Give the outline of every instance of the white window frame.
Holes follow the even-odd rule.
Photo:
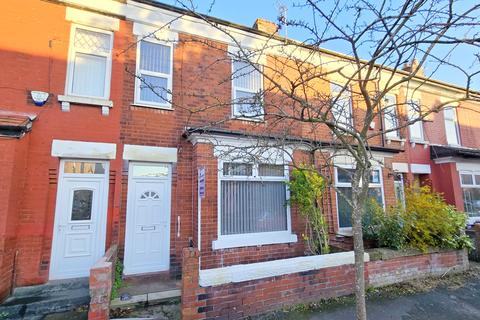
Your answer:
[[[333,89],[335,85],[336,86],[342,88],[345,86],[343,85],[334,82],[330,83],[330,90],[332,97],[332,99],[337,99],[337,97],[340,99],[347,98],[348,95],[349,106],[348,113],[349,113],[348,122],[347,124],[340,123],[336,122],[338,121],[335,117],[333,109],[336,107],[332,105],[332,109],[331,111],[334,118],[334,120],[339,126],[347,128],[353,128],[354,124],[353,119],[353,104],[352,99],[351,88],[349,87],[347,88],[342,92],[335,95],[335,93]],[[344,126],[346,125],[347,127]]]
[[[418,121],[408,126],[409,130],[409,135],[410,141],[415,142],[421,142],[419,143],[425,142],[425,134],[423,124],[423,120],[418,120]],[[420,111],[415,110],[411,107],[413,103],[414,104],[420,107],[421,105],[419,100],[409,100],[407,104],[408,110],[407,109],[408,115],[408,121],[412,120],[413,117],[421,114]],[[421,137],[412,137],[412,127],[416,125],[420,126],[420,133]]]
[[[150,37],[138,36],[137,40],[136,57],[136,71],[134,97],[134,104],[139,106],[155,108],[159,109],[174,110],[170,101],[166,101],[162,103],[141,100],[141,92],[140,87],[142,82],[139,78],[141,74],[157,77],[167,78],[167,100],[171,100],[174,96],[171,94],[173,85],[173,65],[174,47],[173,43],[156,39]],[[170,57],[169,61],[170,65],[170,74],[140,69],[141,50],[140,45],[142,41],[151,42],[151,43],[158,44],[170,47]]]
[[[67,96],[81,97],[95,99],[103,99],[108,100],[110,96],[112,63],[113,41],[114,35],[112,31],[110,31],[72,23],[70,33],[67,72],[67,77],[65,87],[65,92]],[[77,52],[92,55],[94,55],[106,58],[106,70],[104,86],[104,96],[96,96],[82,95],[72,92],[73,80],[75,63],[74,65],[75,57]],[[110,51],[108,54],[75,48],[75,36],[77,29],[81,29],[109,35],[110,39]]]
[[[344,164],[340,165],[336,164],[334,168],[335,183],[335,187],[343,187],[352,188],[352,183],[340,182],[338,180],[338,168],[347,169],[356,169],[354,164],[348,165],[350,164]],[[379,170],[379,177],[380,183],[369,183],[369,188],[376,188],[381,187],[382,205],[385,210],[385,199],[383,181],[383,176],[382,169],[379,165],[371,168],[372,171]],[[352,227],[340,227],[339,213],[339,209],[338,202],[340,195],[336,189],[335,192],[336,208],[337,220],[337,224],[338,232],[341,233],[350,234],[352,230]]]
[[[236,96],[236,91],[238,90],[254,94],[258,94],[258,92],[244,88],[235,86],[235,75],[236,73],[234,63],[237,62],[244,62],[235,59],[231,59],[231,69],[232,79],[231,83],[232,87],[232,97],[231,118],[233,119],[249,121],[260,122],[264,121],[265,108],[264,103],[265,98],[263,94],[264,86],[264,79],[263,74],[264,73],[260,72],[260,85],[261,99],[263,114],[258,116],[252,117],[247,117],[235,114]],[[263,71],[263,65],[257,63],[256,65]]]
[[[466,188],[476,189],[480,189],[480,184],[477,184],[475,180],[475,175],[480,175],[480,171],[459,171],[460,186],[462,190],[462,200],[465,201],[463,193],[463,189]],[[466,208],[464,208],[464,210],[468,217],[468,223],[471,224],[475,223],[476,221],[480,221],[480,216],[470,216],[468,212],[467,213]],[[462,175],[468,175],[472,176],[472,180],[473,184],[464,184],[462,181]]]
[[[444,119],[444,123],[446,139],[448,145],[456,146],[460,146],[461,145],[459,128],[458,123],[457,112],[456,108],[452,107],[445,107],[443,111]],[[456,139],[456,143],[451,143],[448,138],[447,125],[447,121],[449,121],[453,122],[455,130]],[[453,119],[447,119],[447,113],[450,109],[451,110],[453,115]]]
[[[291,211],[287,201],[291,198],[289,188],[285,184],[286,192],[286,198],[287,230],[283,231],[252,233],[229,235],[221,235],[221,181],[266,181],[285,182],[289,181],[289,172],[288,165],[281,163],[284,167],[284,176],[278,177],[258,176],[258,163],[253,163],[247,160],[235,159],[234,161],[222,160],[218,160],[217,199],[217,240],[213,241],[212,246],[213,250],[251,246],[265,245],[286,243],[297,242],[297,236],[291,232]],[[239,163],[252,164],[252,176],[227,176],[223,174],[223,163]],[[268,163],[278,165],[280,163]]]
[[[389,130],[393,128],[387,128],[387,123],[389,123],[387,120],[387,116],[388,110],[393,109],[396,124],[395,128],[397,128],[396,130],[387,132],[385,134],[386,137],[390,139],[400,139],[400,133],[398,129],[399,119],[398,120],[397,103],[397,99],[396,95],[392,94],[389,94],[384,96],[383,103],[384,107],[383,111],[384,129],[385,130]],[[393,100],[393,106],[392,104],[388,105],[386,101],[389,98]]]

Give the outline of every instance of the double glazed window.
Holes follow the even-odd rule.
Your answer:
[[[480,221],[480,172],[461,172],[460,175],[461,185],[463,193],[464,207],[465,211],[469,216],[471,218],[478,218]]]
[[[449,107],[444,109],[444,113],[445,127],[447,143],[450,145],[460,145],[457,120],[456,114],[456,110],[453,108]]]
[[[72,30],[69,64],[66,93],[70,95],[94,98],[109,99],[111,67],[111,61],[113,34],[109,32],[91,28],[77,26],[73,25]]]
[[[137,47],[137,72],[135,96],[135,103],[155,107],[171,108],[172,75],[172,54],[173,48],[170,44],[146,38],[138,42]]]
[[[409,101],[408,106],[408,119],[409,121],[416,120],[415,122],[409,125],[410,136],[410,140],[414,141],[420,141],[420,142],[424,141],[424,137],[423,126],[422,120],[417,120],[419,119],[420,115],[420,103],[417,101]]]
[[[287,199],[287,187],[285,183],[288,179],[288,171],[285,165],[223,162],[220,168],[219,177],[220,199],[220,236],[273,232],[289,230]]]
[[[398,128],[397,106],[396,99],[395,95],[388,95],[384,97],[384,104],[383,108],[384,118],[384,125],[386,133],[386,137],[391,138],[399,138],[399,134],[398,130],[393,130],[394,129]],[[393,131],[387,131],[391,130]]]
[[[262,119],[264,114],[263,101],[263,81],[261,72],[255,68],[252,64],[245,62],[233,60],[232,65],[233,101],[233,117],[251,119]],[[256,66],[259,68],[262,66]]]
[[[352,227],[352,208],[349,203],[352,198],[352,180],[355,170],[351,168],[335,167],[335,181],[337,192],[336,196],[337,200],[337,204],[338,224],[340,229],[347,229]],[[381,169],[373,169],[371,173],[368,193],[370,198],[372,198],[382,206],[383,206],[383,190],[381,174]]]
[[[331,109],[334,120],[338,125],[348,128],[352,126],[352,116],[351,99],[350,90],[346,89],[342,91],[343,87],[339,85],[331,83],[331,98],[334,104]]]

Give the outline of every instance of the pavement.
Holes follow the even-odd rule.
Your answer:
[[[438,288],[432,291],[394,298],[373,298],[367,301],[367,312],[369,320],[427,320],[431,319],[440,320],[473,320],[480,319],[480,278],[473,281],[460,288],[451,289],[445,288]],[[352,303],[351,305],[333,307],[330,309],[319,311],[301,312],[293,312],[288,314],[285,318],[289,320],[350,320],[355,319],[354,313],[355,307]]]

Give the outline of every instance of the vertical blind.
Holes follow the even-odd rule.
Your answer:
[[[263,110],[261,107],[261,103],[259,95],[262,90],[262,74],[254,68],[254,66],[248,63],[240,61],[233,61],[233,75],[234,97],[234,116],[240,116],[255,117],[263,114]]]
[[[73,64],[70,88],[72,94],[84,96],[99,97],[106,97],[105,87],[107,70],[107,65],[108,59],[111,53],[111,35],[105,33],[76,28],[74,38],[74,48]]]
[[[168,103],[168,96],[169,82],[171,78],[171,47],[169,46],[144,40],[140,41],[140,50],[139,77],[141,78],[139,87],[140,91],[140,100],[146,102],[152,102],[160,104],[164,104]]]
[[[284,182],[273,181],[221,181],[221,235],[228,235],[264,232],[281,231],[287,230],[286,186]]]

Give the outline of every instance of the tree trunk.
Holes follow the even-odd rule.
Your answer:
[[[356,311],[356,320],[367,320],[366,310],[365,289],[365,281],[364,272],[365,268],[364,263],[364,248],[362,230],[362,214],[363,208],[359,205],[358,201],[354,201],[354,205],[352,218],[352,226],[354,245],[355,269],[355,289]]]
[[[368,185],[370,177],[370,171],[369,169],[362,168],[357,165],[357,169],[352,182],[352,228],[354,244],[355,270],[355,289],[356,311],[356,320],[367,320],[366,308],[365,285],[364,245],[363,240],[362,219],[368,197]]]

